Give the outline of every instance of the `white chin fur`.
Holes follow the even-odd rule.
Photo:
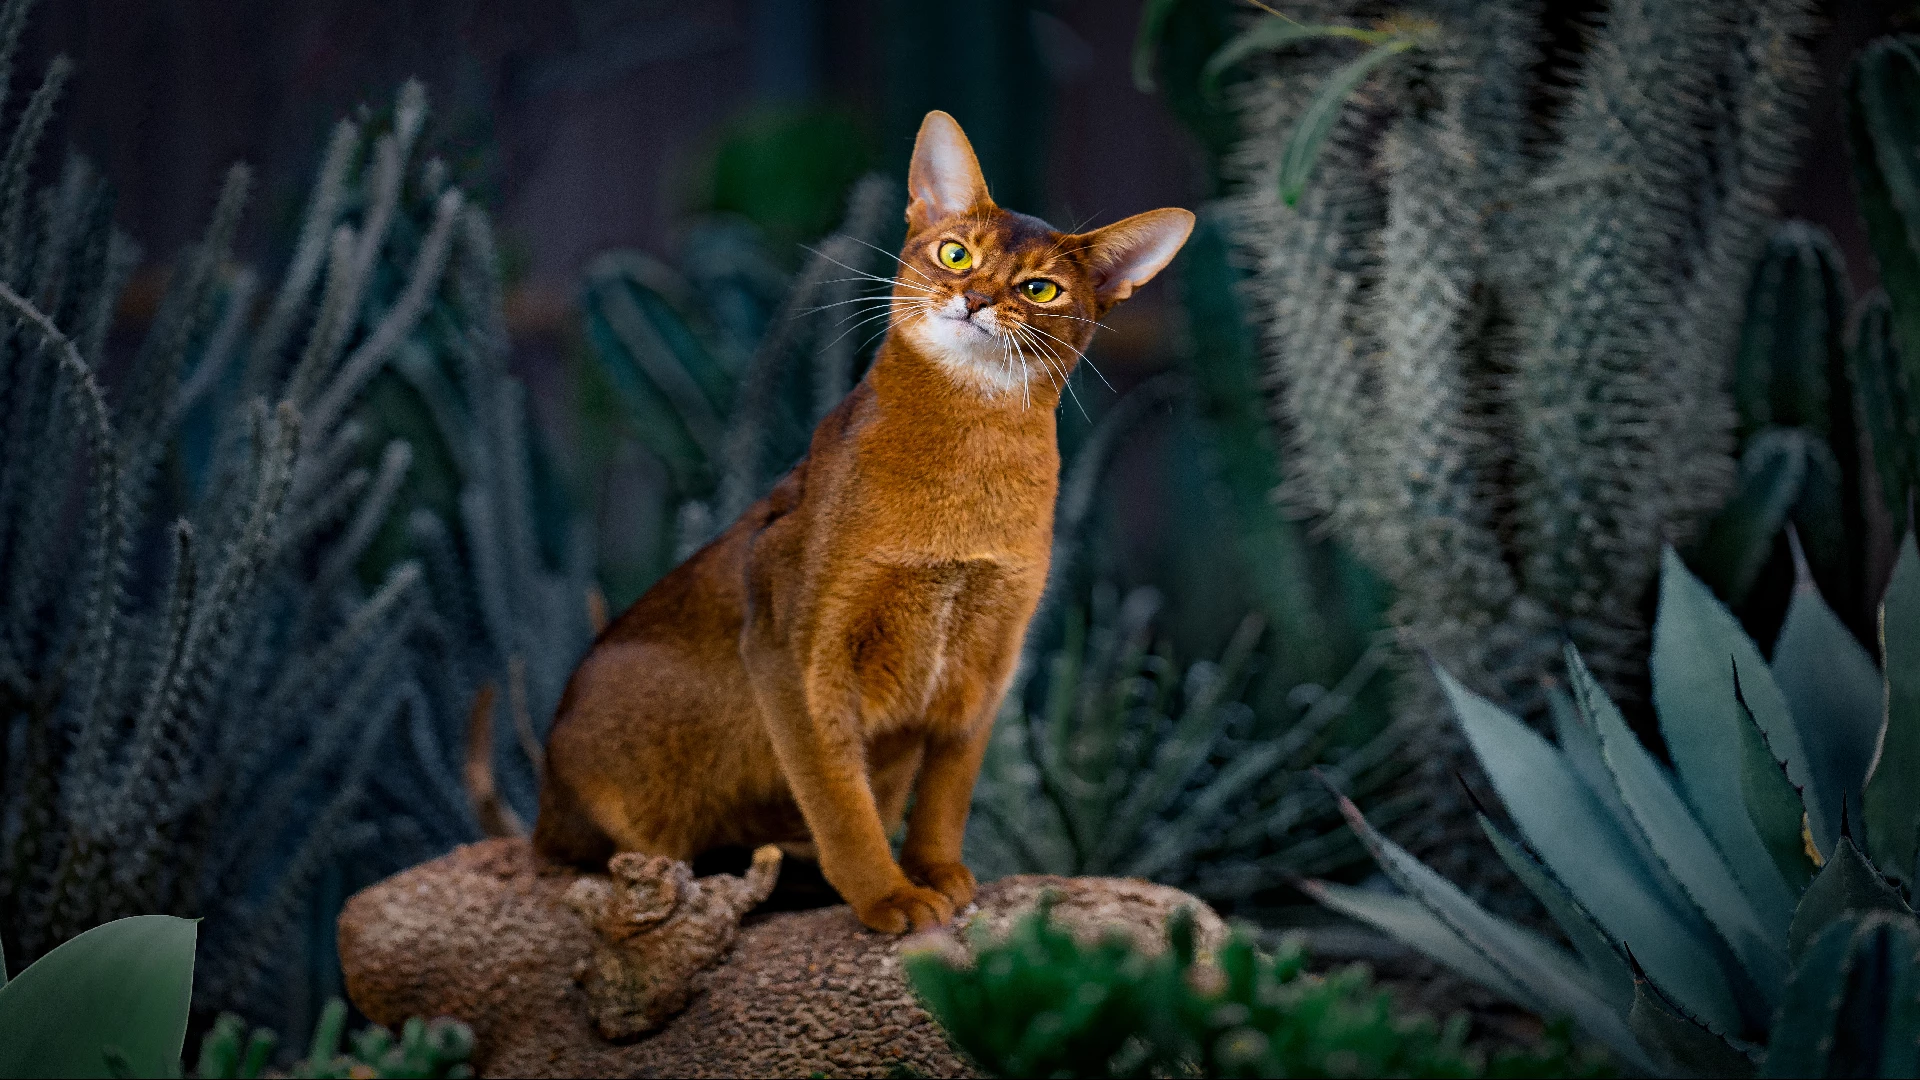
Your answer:
[[[961,384],[993,396],[1018,389],[1024,382],[1017,359],[1011,362],[1000,338],[967,320],[935,314],[909,318],[897,331],[906,335],[919,350],[934,360]],[[983,313],[977,320],[991,324],[991,311]]]

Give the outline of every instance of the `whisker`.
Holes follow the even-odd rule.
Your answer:
[[[858,237],[850,236],[848,238],[873,250],[894,259],[902,268],[913,272],[931,284],[937,284],[934,280],[918,268],[907,263],[897,254],[886,250]]]
[[[1058,337],[1036,327],[1029,326],[1028,328],[1057,342],[1074,352],[1077,359],[1086,364],[1109,389],[1117,392],[1111,383],[1091,360],[1087,358],[1085,351],[1076,349],[1069,343]]]
[[[802,248],[864,279],[886,284],[896,284],[931,291],[928,287],[902,281],[896,278],[883,277],[866,272],[857,267],[847,264],[820,250],[803,244]]]

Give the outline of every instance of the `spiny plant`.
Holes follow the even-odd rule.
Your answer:
[[[1563,1031],[1551,1031],[1539,1047],[1493,1056],[1467,1046],[1465,1017],[1438,1024],[1428,1016],[1402,1013],[1357,964],[1323,976],[1306,973],[1307,958],[1296,942],[1263,954],[1243,932],[1236,932],[1216,957],[1198,957],[1191,912],[1179,911],[1169,923],[1167,948],[1146,954],[1121,935],[1086,945],[1052,919],[1045,899],[1039,909],[1022,917],[997,941],[976,929],[968,963],[931,949],[909,954],[905,967],[916,993],[959,1049],[990,1075],[1072,1077],[1149,1076],[1611,1076],[1604,1058],[1573,1047]]]
[[[1558,745],[1440,671],[1460,725],[1520,836],[1512,838],[1483,811],[1479,823],[1502,860],[1543,905],[1575,951],[1482,909],[1447,880],[1377,833],[1350,802],[1344,810],[1402,896],[1317,883],[1310,890],[1325,903],[1401,938],[1469,979],[1543,1013],[1568,1015],[1634,1068],[1670,1075],[1907,1075],[1913,1068],[1920,1032],[1911,994],[1920,981],[1919,926],[1908,904],[1920,879],[1920,805],[1911,797],[1920,774],[1920,553],[1909,534],[1881,608],[1882,671],[1819,596],[1804,568],[1769,665],[1732,615],[1669,551],[1665,558],[1651,663],[1655,704],[1671,770],[1639,741],[1571,646],[1566,653],[1571,695],[1555,695]]]
[[[1740,464],[1736,490],[1706,531],[1690,561],[1758,638],[1771,639],[1784,615],[1795,574],[1784,527],[1793,525],[1816,581],[1858,636],[1867,637],[1872,606],[1867,597],[1869,474],[1865,471],[1853,366],[1859,362],[1847,339],[1852,292],[1838,248],[1824,229],[1794,220],[1776,229],[1753,273],[1734,369],[1734,395],[1739,414]],[[1869,335],[1886,320],[1865,316],[1857,326]]]
[[[385,121],[336,127],[282,283],[255,319],[256,276],[232,265],[229,248],[248,184],[244,168],[230,173],[204,240],[180,258],[144,343],[109,387],[101,380],[110,317],[137,255],[113,226],[107,185],[77,158],[44,190],[30,182],[35,150],[68,68],[57,60],[21,114],[0,169],[0,699],[0,938],[12,963],[27,963],[86,928],[129,914],[202,916],[217,930],[201,943],[199,1003],[304,1029],[313,989],[337,979],[330,924],[346,889],[478,833],[452,772],[475,667],[447,663],[479,638],[505,657],[524,639],[585,643],[584,601],[571,608],[579,630],[548,608],[515,603],[544,580],[526,550],[512,383],[504,375],[496,270],[487,224],[434,163],[414,164],[425,95],[410,83]],[[447,427],[475,454],[462,478],[458,558],[398,561],[364,582],[367,547],[396,509],[414,451],[401,439],[372,445],[358,402],[376,374],[421,347],[447,350],[468,408]],[[491,605],[483,634],[435,614],[431,603],[462,590]],[[15,0],[0,10],[0,62],[9,58],[28,4]]]
[[[377,1024],[368,1027],[343,1040],[348,1011],[345,1001],[334,997],[323,1009],[305,1058],[295,1063],[286,1075],[299,1078],[380,1078],[463,1078],[475,1075],[468,1061],[474,1045],[472,1032],[465,1024],[442,1017],[427,1021],[416,1017],[406,1020],[397,1039],[391,1031]],[[263,1075],[279,1039],[270,1029],[249,1029],[244,1020],[233,1013],[222,1014],[203,1038],[193,1076],[207,1080],[251,1080]]]
[[[704,221],[690,233],[679,269],[637,250],[610,252],[589,265],[581,299],[593,375],[612,391],[622,432],[638,440],[663,465],[667,480],[659,513],[662,536],[653,561],[631,585],[642,588],[702,545],[756,499],[802,454],[814,424],[850,390],[860,373],[862,350],[885,330],[885,296],[872,293],[892,283],[868,269],[882,253],[874,246],[899,210],[897,192],[884,178],[869,176],[854,186],[841,230],[822,240],[791,281],[746,226],[725,220]]]
[[[1305,770],[1322,762],[1361,792],[1375,792],[1408,770],[1403,737],[1390,729],[1359,748],[1337,746],[1329,731],[1384,662],[1385,648],[1373,649],[1343,680],[1283,715],[1256,712],[1247,702],[1263,626],[1258,616],[1245,620],[1219,660],[1181,665],[1151,646],[1157,593],[1141,587],[1121,599],[1110,585],[1094,587],[1090,621],[1080,609],[1064,612],[1065,632],[1057,650],[1030,657],[1003,707],[976,789],[967,848],[970,863],[984,879],[1020,872],[1141,877],[1177,885],[1216,902],[1242,901],[1301,875],[1332,873],[1360,857],[1324,793]],[[1388,800],[1374,809],[1390,819],[1407,807]]]
[[[1748,269],[1766,233],[1770,197],[1785,177],[1808,70],[1803,42],[1810,19],[1804,0],[1611,3],[1561,90],[1541,87],[1535,8],[1518,0],[1368,5],[1331,1],[1287,5],[1288,20],[1260,13],[1212,66],[1244,135],[1225,163],[1232,236],[1254,268],[1246,287],[1292,449],[1289,497],[1318,514],[1395,588],[1394,620],[1409,654],[1430,654],[1466,681],[1538,722],[1547,714],[1540,688],[1565,636],[1577,643],[1601,682],[1631,702],[1647,636],[1642,610],[1665,544],[1684,542],[1719,505],[1732,484],[1733,406],[1724,388]],[[1417,669],[1405,710],[1432,719],[1425,783],[1437,837],[1464,814],[1452,774],[1468,764],[1443,724],[1434,682]],[[1560,103],[1543,127],[1528,105],[1541,95]]]

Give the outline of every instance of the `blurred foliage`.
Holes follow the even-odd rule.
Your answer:
[[[1428,1076],[1437,1077],[1609,1076],[1613,1070],[1590,1050],[1576,1049],[1562,1028],[1551,1029],[1538,1047],[1488,1055],[1466,1044],[1466,1020],[1458,1016],[1441,1026],[1425,1015],[1403,1013],[1359,965],[1321,976],[1306,973],[1306,956],[1295,943],[1265,955],[1238,931],[1216,957],[1197,957],[1191,912],[1177,912],[1168,925],[1168,947],[1143,954],[1121,935],[1087,946],[1052,921],[1045,899],[1039,909],[1017,920],[1003,940],[992,940],[976,929],[968,964],[931,949],[909,954],[904,964],[915,991],[961,1051],[990,1075],[1068,1077],[1177,1076],[1222,1077]]]
[[[691,204],[696,213],[738,214],[757,227],[765,237],[768,252],[781,266],[792,266],[802,259],[801,245],[827,233],[837,226],[853,183],[872,167],[875,155],[872,138],[857,115],[839,107],[815,106],[755,109],[733,119],[721,128],[713,154]]]
[[[44,955],[8,982],[4,977],[4,961],[0,958],[0,1077],[97,1077],[107,1075],[176,1076],[187,1026],[192,988],[197,922],[158,914],[118,919],[87,930]]]
[[[285,1075],[297,1078],[407,1078],[413,1080],[473,1077],[469,1061],[475,1041],[467,1025],[444,1017],[426,1021],[416,1017],[407,1019],[398,1038],[384,1026],[372,1025],[348,1037],[343,1051],[342,1044],[348,1012],[346,1002],[334,997],[322,1010],[306,1057],[293,1064]],[[203,1080],[250,1080],[262,1076],[278,1040],[272,1030],[248,1028],[243,1019],[231,1013],[220,1016],[201,1042],[199,1058],[192,1075]]]

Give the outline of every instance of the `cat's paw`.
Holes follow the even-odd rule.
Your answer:
[[[896,889],[877,900],[864,905],[855,906],[856,915],[866,927],[884,933],[899,934],[911,929],[916,931],[936,928],[950,922],[955,906],[941,891],[908,885]]]
[[[955,911],[963,910],[972,902],[976,889],[976,878],[964,864],[957,861],[907,866],[906,871],[910,877],[947,897]]]

